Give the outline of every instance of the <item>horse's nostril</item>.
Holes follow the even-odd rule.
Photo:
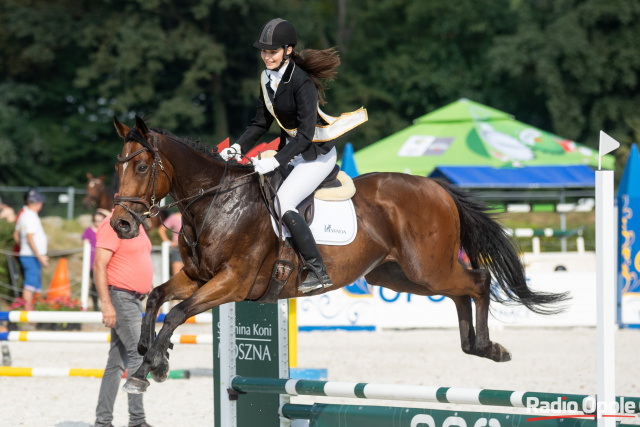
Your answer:
[[[117,226],[118,230],[125,232],[131,231],[130,230],[131,228],[129,223],[126,221],[121,219],[121,220],[118,221]]]

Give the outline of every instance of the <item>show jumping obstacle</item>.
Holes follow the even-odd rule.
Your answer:
[[[11,331],[0,333],[0,341],[21,342],[64,342],[89,343],[110,342],[110,332],[60,332],[38,331]],[[176,344],[213,344],[212,336],[208,334],[202,335],[176,334],[171,337],[171,343]]]
[[[550,427],[614,427],[617,416],[611,405],[630,403],[634,411],[639,412],[640,398],[615,397],[614,345],[613,338],[615,330],[614,307],[614,261],[613,171],[597,171],[596,176],[596,228],[598,324],[597,330],[598,360],[598,384],[597,397],[571,394],[433,387],[426,387],[299,380],[288,379],[287,322],[287,301],[280,300],[276,306],[259,306],[246,302],[225,304],[214,310],[214,417],[216,426],[233,427],[246,427],[258,425],[266,427],[289,426],[292,420],[309,420],[314,427],[405,427],[473,426],[477,427],[524,426],[528,422],[536,422],[535,426]],[[291,404],[288,398],[293,395],[347,397],[359,399],[381,399],[517,407],[527,407],[528,399],[536,398],[539,403],[559,404],[572,411],[588,411],[587,398],[594,403],[588,407],[602,408],[590,414],[568,415],[564,410],[559,418],[540,416],[544,413],[512,414],[437,410],[433,409],[316,404],[310,405]]]
[[[102,323],[102,312],[80,312],[58,311],[9,311],[7,312],[0,312],[0,321],[7,321],[17,323],[24,323],[28,322],[33,323],[92,323],[98,324]],[[185,323],[211,324],[211,313],[201,313],[188,319]],[[163,322],[166,315],[162,313],[158,315],[156,322]]]
[[[38,368],[16,367],[0,367],[0,377],[4,376],[21,377],[92,377],[101,378],[104,373],[104,369],[65,368],[54,368],[44,367]],[[189,379],[191,374],[189,370],[176,370],[170,371],[168,379]],[[126,379],[126,370],[122,377]]]
[[[596,404],[596,395],[437,387],[287,379],[286,322],[287,301],[280,301],[277,306],[259,306],[246,302],[226,304],[214,311],[214,324],[220,324],[220,330],[214,328],[214,366],[215,426],[246,427],[258,425],[266,427],[289,426],[291,420],[309,420],[314,427],[340,426],[345,427],[426,427],[455,426],[462,427],[485,426],[494,427],[527,425],[528,421],[546,414],[537,412],[516,414],[492,413],[489,406],[525,408],[530,399],[535,399],[541,405],[564,405],[572,414],[563,411],[564,417],[560,419],[537,420],[531,427],[596,427],[595,415],[584,418],[570,418],[583,411],[591,412]],[[433,409],[378,406],[362,406],[362,399],[442,403],[487,406],[486,412],[454,411]],[[291,404],[290,397],[299,395],[358,399],[357,406],[342,404],[315,404],[311,405]],[[640,406],[640,397],[617,397],[616,402],[620,405],[631,403],[636,411]]]

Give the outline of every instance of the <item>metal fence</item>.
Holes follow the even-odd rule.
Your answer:
[[[71,220],[77,216],[84,214],[90,214],[93,210],[86,210],[82,205],[82,199],[86,193],[86,189],[80,189],[72,187],[36,187],[46,198],[40,216],[57,216]],[[12,207],[17,213],[24,204],[24,194],[33,187],[11,186],[0,186],[0,195],[3,203]]]

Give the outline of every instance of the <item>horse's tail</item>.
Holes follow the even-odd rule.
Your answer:
[[[460,242],[470,261],[473,268],[487,268],[492,275],[497,286],[491,286],[491,298],[495,301],[505,304],[511,304],[520,303],[535,313],[544,314],[556,314],[564,309],[556,305],[570,298],[568,293],[558,293],[536,292],[530,289],[527,285],[524,268],[516,250],[515,243],[506,233],[500,224],[488,213],[485,205],[467,193],[441,180],[436,180],[452,197],[457,207],[460,220]]]

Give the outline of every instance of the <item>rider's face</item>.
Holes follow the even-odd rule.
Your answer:
[[[275,50],[271,50],[263,49],[261,52],[261,56],[264,62],[267,69],[272,70],[276,69],[282,61],[284,53],[284,48],[279,48]],[[293,47],[288,47],[288,53],[291,53]]]

